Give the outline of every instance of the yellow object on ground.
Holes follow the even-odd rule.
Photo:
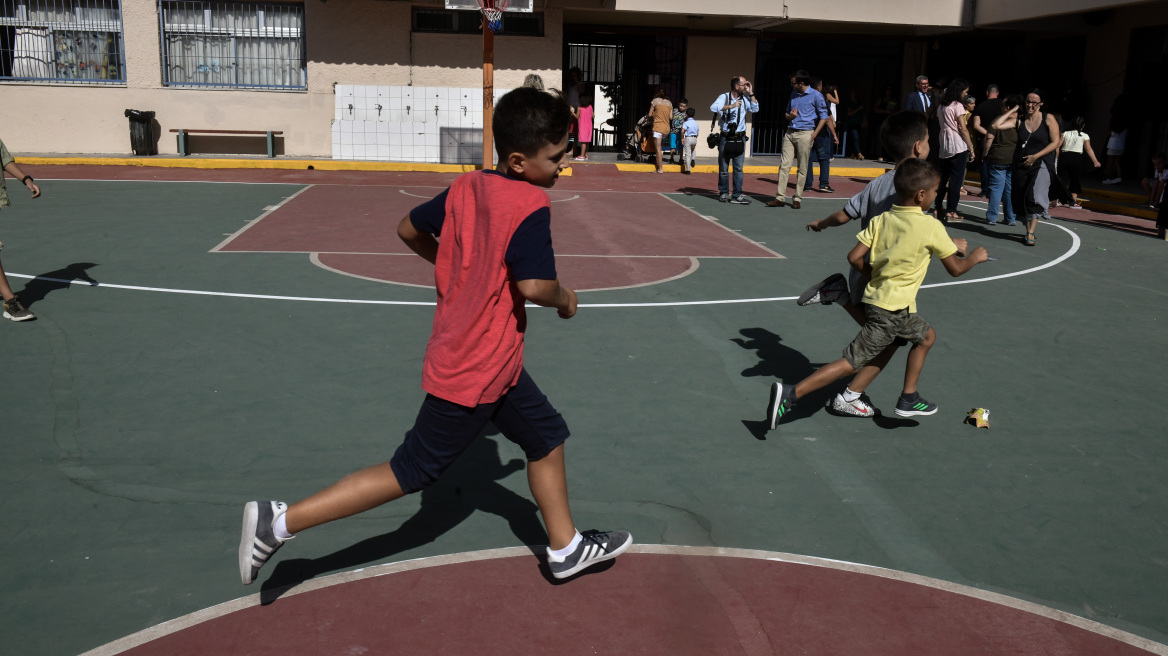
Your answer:
[[[968,414],[965,422],[979,428],[989,428],[989,410],[982,408],[973,408]]]

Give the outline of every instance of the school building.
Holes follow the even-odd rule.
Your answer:
[[[297,2],[194,0],[0,0],[0,130],[11,151],[21,153],[128,154],[131,144],[125,109],[153,111],[151,147],[162,155],[178,153],[177,129],[276,131],[276,155],[359,160],[468,163],[481,161],[483,41],[478,12],[451,9],[449,0],[304,0]],[[493,47],[495,95],[538,73],[548,86],[561,87],[563,71],[578,65],[595,98],[597,147],[621,145],[658,87],[696,107],[703,131],[709,130],[710,105],[735,74],[753,79],[762,111],[752,117],[750,148],[755,156],[779,152],[789,72],[802,67],[838,85],[845,101],[852,92],[869,109],[888,86],[899,101],[922,72],[936,82],[962,77],[971,80],[976,97],[992,81],[1008,92],[1045,88],[1048,110],[1085,116],[1100,153],[1113,110],[1129,115],[1131,165],[1168,145],[1168,104],[1161,81],[1168,59],[1168,3],[1108,0],[724,0],[514,0],[529,12],[508,12]],[[186,138],[193,153],[266,153],[265,137],[195,133]],[[861,142],[871,144],[875,133],[866,122]]]

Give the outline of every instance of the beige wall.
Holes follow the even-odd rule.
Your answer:
[[[1066,14],[1138,4],[1145,4],[1150,0],[978,0],[976,7],[975,24],[979,26]]]
[[[716,156],[717,151],[706,146],[706,135],[710,132],[711,105],[720,94],[728,90],[730,78],[736,74],[752,78],[755,66],[757,44],[755,38],[729,37],[688,37],[685,88],[691,106],[697,109],[696,119],[701,127],[697,152],[697,156]],[[748,125],[747,134],[751,133]],[[750,151],[748,142],[748,156]]]
[[[830,3],[819,0],[721,0],[717,2],[705,0],[615,0],[615,10],[628,11],[698,15],[723,15],[749,17],[786,17],[792,20],[816,20],[917,25],[958,26],[962,23],[965,0],[929,0],[922,2],[899,0],[836,0]]]
[[[330,157],[332,150],[331,124],[334,114],[333,84],[447,86],[478,86],[482,84],[482,37],[475,35],[410,34],[410,3],[372,0],[337,0],[305,2],[306,46],[308,57],[308,91],[203,90],[162,87],[157,6],[155,0],[123,0],[127,84],[122,86],[0,84],[4,105],[4,140],[13,153],[43,153],[130,154],[128,122],[123,113],[128,108],[154,111],[163,133],[158,145],[159,154],[176,154],[178,145],[168,129],[187,128],[284,131],[283,153],[287,155]],[[545,37],[503,37],[495,40],[495,85],[500,88],[518,87],[529,72],[539,73],[551,85],[560,85],[562,10],[553,5],[545,12]]]

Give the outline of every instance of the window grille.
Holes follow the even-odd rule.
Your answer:
[[[483,17],[480,11],[451,10],[414,7],[412,14],[412,31],[419,33],[441,33],[480,34]],[[503,27],[496,35],[503,36],[544,36],[544,17],[543,13],[508,12],[503,15]]]
[[[0,80],[12,80],[57,83],[124,83],[125,76],[121,5],[119,0],[0,0]]]
[[[160,0],[160,12],[164,84],[170,86],[305,89],[307,80],[304,32],[304,10],[301,4],[263,4]]]

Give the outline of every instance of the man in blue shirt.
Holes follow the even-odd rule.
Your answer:
[[[719,159],[719,201],[737,204],[750,204],[750,199],[743,194],[746,119],[749,113],[756,113],[760,110],[757,101],[754,97],[752,84],[742,76],[735,76],[731,81],[731,90],[720,95],[710,107],[711,111],[719,114],[719,123],[721,134],[718,144]],[[728,169],[732,163],[734,169],[732,194]]]
[[[789,122],[784,138],[776,195],[775,199],[767,203],[767,207],[783,207],[786,203],[786,191],[792,163],[796,161],[798,171],[796,185],[791,205],[794,210],[801,207],[803,188],[809,173],[810,148],[813,141],[824,128],[830,115],[823,95],[809,86],[810,77],[806,70],[798,70],[791,77],[792,90],[785,117]]]

